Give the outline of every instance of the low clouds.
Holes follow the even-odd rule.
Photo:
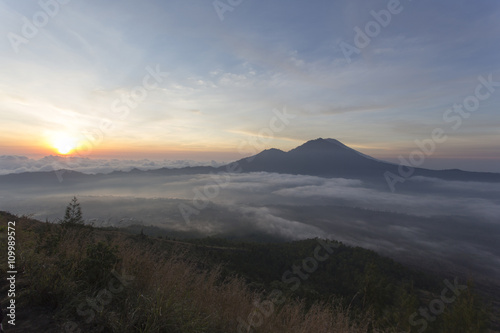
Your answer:
[[[204,162],[189,160],[148,160],[150,159],[134,160],[104,159],[95,159],[76,157],[48,156],[38,159],[34,159],[23,156],[16,156],[2,155],[0,158],[0,175],[4,175],[12,173],[47,171],[51,171],[67,169],[89,174],[104,173],[108,173],[114,171],[129,171],[134,168],[142,170],[150,170],[164,168],[179,168],[191,166],[203,166],[207,165],[218,166],[222,164],[214,161],[208,162]]]
[[[336,178],[332,179],[313,176],[281,174],[261,172],[249,173],[219,173],[172,175],[160,172],[140,172],[90,177],[80,180],[59,182],[55,175],[47,174],[40,183],[34,182],[26,183],[28,188],[13,189],[11,196],[29,191],[34,194],[49,193],[57,195],[74,193],[80,195],[123,196],[147,198],[181,199],[191,201],[191,206],[197,207],[196,199],[226,206],[237,205],[261,207],[271,205],[300,206],[313,206],[318,205],[356,207],[377,211],[397,213],[423,217],[444,216],[461,216],[495,224],[500,214],[500,184],[451,181],[421,177],[410,178],[400,192],[392,193],[386,189],[374,187],[360,180]],[[133,168],[148,170],[164,167],[175,168],[190,165],[199,165],[204,163],[191,161],[111,160],[95,160],[80,158],[47,157],[37,160],[16,156],[0,156],[0,174],[17,173],[29,171],[50,171],[66,168],[86,173],[107,173],[117,170],[128,171]],[[68,175],[62,174],[63,180]]]
[[[406,262],[434,261],[436,265],[448,264],[463,271],[481,272],[493,276],[500,271],[493,266],[500,260],[500,251],[496,236],[500,231],[498,220],[500,213],[500,184],[487,184],[468,182],[453,182],[421,177],[408,180],[398,193],[376,188],[367,183],[354,179],[332,179],[310,176],[279,174],[260,172],[254,173],[171,175],[160,172],[135,172],[68,178],[60,184],[53,173],[30,175],[26,181],[21,180],[28,175],[0,176],[0,209],[19,214],[33,214],[41,220],[55,221],[64,214],[64,208],[74,194],[80,199],[86,220],[102,226],[152,225],[171,235],[203,237],[207,235],[234,238],[274,239],[289,240],[316,237],[326,237],[371,249]],[[4,170],[24,163],[25,167],[41,169],[51,165],[52,158],[33,160],[22,157],[2,157]],[[132,163],[122,164],[103,160],[98,164],[79,160],[81,169],[131,167]],[[180,209],[181,204],[194,210],[187,220]],[[135,161],[135,166],[149,167],[151,161]],[[210,193],[210,197],[203,197],[203,193]]]
[[[274,213],[271,208],[265,207],[252,207],[244,206],[242,207],[233,208],[238,214],[243,216],[251,223],[255,226],[256,230],[281,238],[292,240],[308,238],[321,237],[325,237],[325,232],[318,228],[299,221],[289,220],[279,216],[280,213],[277,209]]]
[[[386,192],[353,184],[348,181],[334,182],[330,181],[323,184],[293,187],[275,191],[274,194],[291,198],[302,198],[303,203],[328,200],[332,202],[377,210],[410,214],[419,216],[456,215],[478,217],[489,220],[494,220],[495,216],[500,216],[500,205],[495,194],[500,191],[500,184],[483,184],[486,189],[480,196],[478,192],[470,193],[471,189],[477,189],[482,183],[451,182],[429,179],[430,185],[434,190],[429,192],[433,194],[397,193]],[[451,189],[455,191],[453,197],[446,196],[446,191],[438,192],[439,187],[446,189]],[[457,193],[461,193],[461,197],[457,197]]]

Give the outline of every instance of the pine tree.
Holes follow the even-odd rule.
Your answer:
[[[75,196],[67,206],[66,209],[64,218],[62,222],[62,223],[69,224],[79,224],[83,225],[84,221],[82,215],[80,204]]]

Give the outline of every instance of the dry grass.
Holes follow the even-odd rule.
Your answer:
[[[30,281],[30,289],[25,292],[31,303],[51,302],[58,308],[58,319],[63,325],[66,320],[72,320],[85,332],[97,332],[101,327],[107,332],[257,332],[267,333],[294,332],[300,333],[368,332],[368,319],[352,321],[348,310],[333,304],[315,304],[307,310],[301,301],[280,298],[266,299],[269,295],[250,290],[242,280],[236,277],[222,279],[219,266],[206,271],[179,250],[160,251],[148,242],[128,237],[124,234],[81,227],[62,227],[58,225],[35,223],[26,219],[18,221],[21,247],[19,251],[24,269],[24,277]],[[82,268],[90,258],[87,250],[101,241],[110,252],[116,247],[116,257],[120,259],[110,267],[104,263],[102,279],[93,284],[89,284]],[[81,315],[83,309],[90,311],[87,300],[98,298],[99,292],[109,290],[110,286],[116,286],[117,281],[111,273],[112,269],[133,276],[133,281],[118,292],[111,294],[112,298],[96,308],[92,317]],[[250,329],[246,324],[254,324]],[[263,309],[258,311],[256,304]]]

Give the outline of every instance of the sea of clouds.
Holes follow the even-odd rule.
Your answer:
[[[135,168],[142,170],[150,170],[164,168],[181,168],[191,166],[204,166],[208,165],[215,166],[219,166],[223,164],[213,161],[175,160],[154,160],[146,159],[134,160],[112,159],[96,159],[68,156],[47,156],[39,159],[35,159],[24,156],[8,155],[2,155],[0,158],[0,175],[4,175],[13,173],[55,171],[53,170],[67,169],[89,174],[104,173],[109,173],[115,171],[129,171]]]
[[[142,172],[89,176],[59,181],[53,172],[32,176],[27,175],[0,176],[0,210],[6,210],[16,214],[33,214],[36,218],[56,222],[63,216],[65,207],[73,196],[77,196],[82,206],[86,220],[100,226],[124,226],[136,224],[161,228],[166,234],[179,232],[199,236],[213,236],[234,238],[263,237],[287,240],[321,237],[343,241],[348,244],[365,247],[410,263],[435,261],[437,268],[449,263],[465,272],[481,272],[487,276],[500,275],[500,249],[496,235],[500,234],[500,184],[452,181],[421,177],[410,178],[400,192],[393,193],[386,188],[381,189],[357,179],[328,178],[260,172],[249,173],[195,174],[169,174]],[[122,161],[107,165],[101,160],[81,164],[79,170],[114,170],[119,167],[158,168],[159,164],[149,165],[146,160],[133,166]],[[27,160],[39,172],[44,164],[33,160]]]

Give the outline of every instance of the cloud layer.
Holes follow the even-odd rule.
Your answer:
[[[128,226],[132,224],[153,225],[169,233],[202,237],[206,235],[245,239],[252,237],[290,240],[314,237],[328,237],[350,244],[369,248],[407,262],[433,261],[437,266],[445,264],[460,270],[472,270],[491,276],[499,273],[496,263],[500,262],[500,250],[496,237],[500,230],[498,219],[500,212],[500,184],[486,184],[470,182],[453,182],[421,177],[408,180],[400,193],[392,193],[387,189],[379,189],[355,179],[329,179],[311,176],[276,174],[271,173],[167,175],[144,172],[140,173],[88,176],[82,179],[69,177],[60,184],[52,173],[41,174],[24,182],[22,177],[12,182],[10,176],[0,177],[0,208],[21,214],[33,214],[43,220],[57,221],[63,214],[64,208],[74,194],[80,199],[86,219],[98,225]]]
[[[151,170],[163,168],[179,168],[191,166],[204,166],[208,165],[215,166],[219,166],[223,164],[213,161],[209,161],[205,162],[189,160],[152,160],[148,159],[136,160],[110,159],[94,159],[78,157],[48,156],[38,159],[34,159],[23,156],[18,156],[2,155],[0,158],[0,175],[4,175],[12,173],[16,173],[46,171],[52,171],[66,169],[89,174],[104,173],[109,173],[113,171],[129,171],[134,168],[142,170]]]

